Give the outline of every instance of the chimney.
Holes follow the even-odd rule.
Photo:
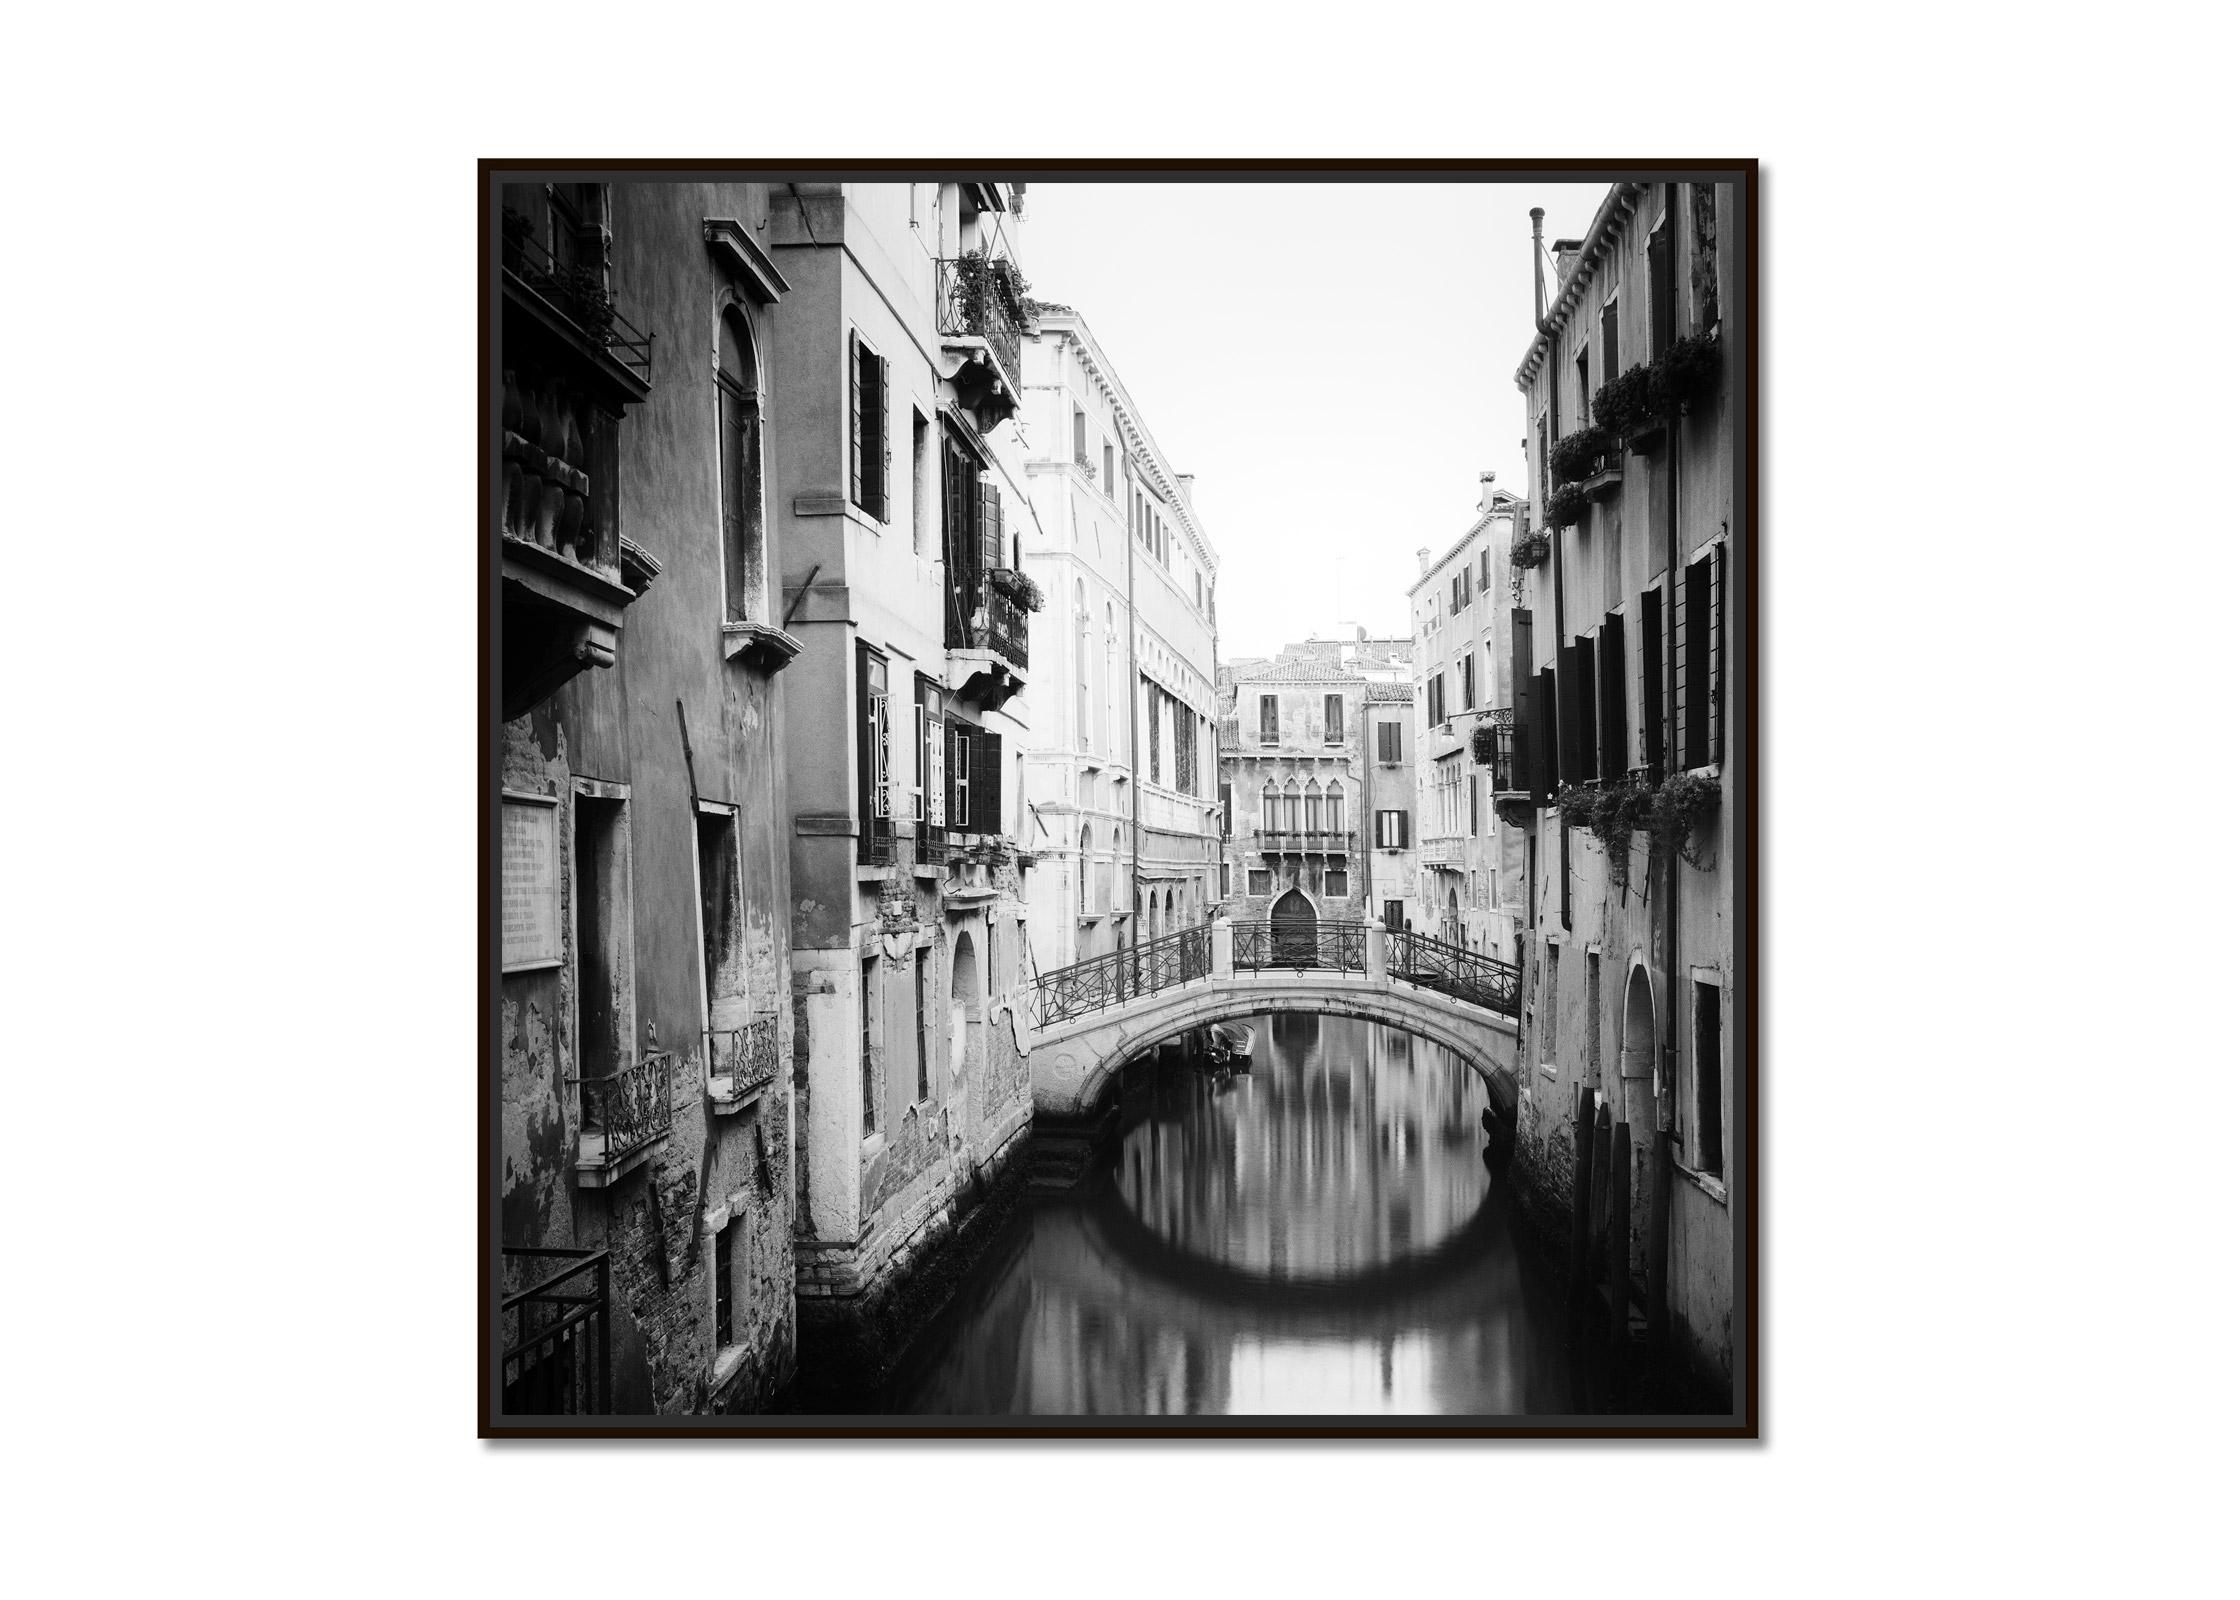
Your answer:
[[[1496,509],[1497,498],[1500,493],[1495,487],[1496,472],[1490,470],[1479,473],[1480,491],[1479,511],[1482,515],[1490,513]]]
[[[1560,291],[1562,284],[1583,251],[1585,241],[1580,239],[1560,239],[1553,242],[1553,251],[1557,266],[1556,288]]]
[[[1542,225],[1544,216],[1544,208],[1535,207],[1530,210],[1533,234],[1533,260],[1535,295],[1535,326],[1545,318],[1545,293],[1543,275]]]
[[[1419,575],[1428,575],[1431,551],[1428,547],[1420,547],[1417,552],[1419,564]]]

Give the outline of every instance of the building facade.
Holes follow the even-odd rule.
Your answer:
[[[1025,348],[1030,439],[1027,468],[1035,508],[1023,560],[1049,602],[1029,625],[1038,671],[1023,749],[1029,844],[1041,863],[1028,881],[1029,923],[1035,966],[1043,973],[1205,920],[1219,896],[1219,820],[1215,792],[1215,585],[1219,562],[1192,503],[1192,477],[1174,471],[1084,319],[1070,307],[1038,301]]]
[[[1509,962],[1517,961],[1522,920],[1523,833],[1500,822],[1494,800],[1511,787],[1510,614],[1519,575],[1508,559],[1523,501],[1495,486],[1490,473],[1481,474],[1478,513],[1470,528],[1435,561],[1428,547],[1417,552],[1422,575],[1408,593],[1416,647],[1416,698],[1423,719],[1415,756],[1416,803],[1422,826],[1409,914],[1417,931]]]
[[[1653,1328],[1668,1319],[1699,1377],[1731,1385],[1735,1239],[1730,1212],[1738,1187],[1733,913],[1743,755],[1737,719],[1743,638],[1727,620],[1743,606],[1734,444],[1742,407],[1741,365],[1721,325],[1737,249],[1731,185],[1614,185],[1583,240],[1557,242],[1554,296],[1517,373],[1531,444],[1533,525],[1510,639],[1524,796],[1504,805],[1525,827],[1526,932],[1516,1168],[1530,1211],[1547,1218],[1569,1211],[1580,1100],[1628,1128],[1633,1284]]]
[[[1314,650],[1287,648],[1272,661],[1237,673],[1221,731],[1222,811],[1229,829],[1223,845],[1229,886],[1224,902],[1232,918],[1245,921],[1358,922],[1364,919],[1369,883],[1363,726],[1369,679]]]
[[[1395,931],[1419,927],[1410,903],[1418,894],[1417,691],[1413,683],[1370,682],[1364,691],[1364,820],[1368,869],[1367,913]]]
[[[793,647],[777,626],[778,554],[763,541],[762,443],[773,416],[769,359],[786,285],[766,254],[766,196],[760,184],[522,183],[502,186],[497,462],[502,721],[497,751],[501,909],[499,1017],[500,1410],[661,1413],[760,1408],[790,1376],[795,1356],[791,961],[780,679]]]
[[[1032,1101],[1008,1012],[1024,975],[1019,701],[1030,681],[1028,613],[1036,598],[1018,570],[1034,523],[1018,426],[1024,306],[1016,240],[1022,192],[1011,185],[806,183],[770,186],[768,252],[791,287],[774,329],[774,405],[767,429],[776,621],[801,652],[787,675],[785,772],[796,1119],[795,1241],[804,1381],[872,1382],[908,1331],[905,1289],[916,1267],[1013,1186]]]

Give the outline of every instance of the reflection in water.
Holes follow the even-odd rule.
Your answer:
[[[1255,1020],[1251,1073],[1218,1080],[1179,1065],[1140,1071],[1123,1101],[1128,1127],[1103,1170],[1066,1197],[1035,1202],[905,1361],[881,1409],[954,1414],[1391,1413],[1538,1413],[1578,1408],[1563,1352],[1561,1292],[1521,1266],[1504,1195],[1481,1161],[1480,1080],[1443,1049],[1352,1019],[1285,1013]]]

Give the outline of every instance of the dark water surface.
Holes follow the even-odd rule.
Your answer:
[[[1560,1288],[1522,1255],[1505,1190],[1483,1160],[1482,1081],[1444,1049],[1355,1019],[1291,1013],[1253,1018],[1252,1070],[1222,1080],[1184,1063],[1136,1069],[1123,1096],[1123,1130],[1076,1189],[1026,1203],[947,1308],[905,1355],[879,1409],[903,1413],[1089,1415],[1310,1413],[1506,1414],[1575,1411],[1584,1397],[1565,1351]]]

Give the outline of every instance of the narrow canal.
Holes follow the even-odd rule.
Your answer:
[[[1561,1289],[1531,1253],[1486,1157],[1481,1079],[1443,1048],[1358,1020],[1286,1013],[1253,1018],[1249,1070],[1221,1074],[1178,1061],[1133,1069],[1123,1089],[1121,1127],[1073,1188],[1026,1201],[948,1306],[906,1352],[876,1409],[900,1413],[1089,1415],[1310,1413],[1521,1414],[1586,1409],[1588,1376],[1567,1357]]]

